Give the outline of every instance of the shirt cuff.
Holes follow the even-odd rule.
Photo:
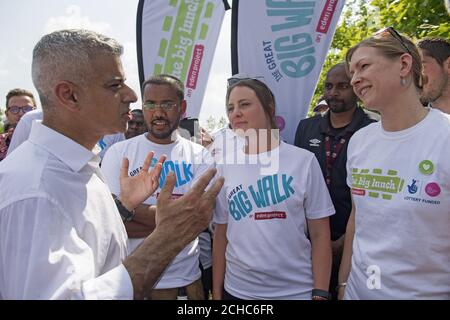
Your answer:
[[[83,298],[89,300],[132,300],[134,296],[134,292],[130,276],[123,264],[120,265],[96,278],[83,283],[82,288]]]

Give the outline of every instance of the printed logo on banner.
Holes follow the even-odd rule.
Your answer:
[[[342,11],[345,1],[339,0],[295,1],[281,0],[251,1],[240,0],[238,13],[237,34],[235,38],[238,44],[236,48],[238,57],[237,64],[239,72],[243,72],[254,75],[264,75],[266,84],[272,89],[277,101],[277,116],[283,124],[279,129],[284,141],[292,143],[299,120],[305,118],[311,98],[336,27],[337,21]]]
[[[318,43],[320,43],[322,35],[327,33],[337,6],[338,0],[327,0],[323,7],[322,12],[316,30],[317,34],[313,35],[307,32],[299,32],[299,28],[307,28],[312,22],[314,15],[316,2],[312,1],[304,2],[300,3],[296,2],[286,2],[281,4],[273,1],[266,1],[266,13],[274,22],[271,26],[271,30],[276,37],[274,41],[263,41],[262,46],[263,52],[267,67],[270,70],[274,80],[278,82],[285,76],[292,78],[299,78],[307,76],[316,67],[316,52],[313,39]]]

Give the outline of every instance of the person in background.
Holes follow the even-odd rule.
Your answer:
[[[344,243],[345,230],[352,207],[350,190],[346,183],[347,172],[346,168],[348,143],[352,135],[361,128],[375,121],[375,114],[358,107],[358,100],[350,83],[350,79],[346,71],[345,63],[338,63],[328,71],[324,84],[324,97],[328,110],[324,113],[300,121],[295,136],[295,145],[310,151],[314,153],[319,163],[337,214],[330,217],[330,224],[333,256],[333,260],[330,287],[334,299],[337,299],[338,272]]]
[[[218,197],[214,217],[215,226],[213,244],[213,299],[307,299],[322,300],[329,299],[329,283],[331,267],[331,248],[329,218],[335,212],[318,163],[313,153],[280,141],[275,122],[275,101],[272,92],[263,82],[256,79],[246,78],[229,83],[226,97],[228,118],[234,131],[248,141],[244,147],[226,151],[224,162],[217,164],[218,173],[225,178],[224,187]]]
[[[346,57],[353,89],[366,108],[380,112],[381,121],[362,128],[353,135],[348,146],[347,161],[347,184],[351,189],[353,204],[345,235],[344,248],[339,274],[340,297],[347,299],[450,299],[450,243],[449,239],[450,217],[450,116],[436,109],[423,107],[420,98],[422,83],[422,61],[418,50],[411,40],[391,27],[381,30],[348,50]]]
[[[440,38],[422,39],[418,44],[419,49],[421,53],[423,68],[423,89],[421,99],[424,104],[430,103],[432,107],[440,110],[450,115],[450,43],[448,40]]]
[[[125,139],[129,139],[147,132],[147,128],[143,114],[143,111],[140,109],[135,109],[131,110],[132,118],[128,123],[128,128],[126,132],[125,133]]]
[[[6,97],[6,109],[5,113],[7,120],[4,129],[8,126],[9,130],[3,130],[6,132],[0,138],[0,161],[4,159],[8,153],[12,138],[14,135],[15,129],[18,123],[23,116],[27,113],[37,108],[35,99],[33,95],[30,91],[23,89],[17,88],[9,91]]]

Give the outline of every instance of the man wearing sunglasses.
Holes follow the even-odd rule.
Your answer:
[[[184,85],[179,79],[167,74],[151,76],[143,85],[143,113],[148,129],[147,133],[118,143],[112,146],[106,153],[102,163],[102,168],[111,191],[114,194],[120,196],[120,190],[119,175],[122,157],[126,157],[130,160],[128,175],[133,176],[138,174],[146,154],[150,151],[155,151],[152,165],[161,155],[167,155],[166,161],[163,165],[160,181],[160,186],[164,185],[165,180],[170,171],[176,174],[176,185],[172,194],[173,198],[181,197],[189,190],[196,179],[209,168],[210,159],[203,159],[206,150],[200,145],[181,137],[177,131],[180,121],[186,110],[186,101],[184,97]],[[203,300],[203,293],[199,263],[199,253],[198,238],[182,249],[168,267],[151,292],[149,298],[155,300],[163,299],[168,300],[176,299],[179,291],[186,292],[189,300]],[[158,190],[138,207],[133,216],[125,219],[125,225],[129,239],[129,250],[131,251],[138,247],[147,236],[152,233],[155,226],[155,216],[149,212],[148,207],[155,204],[160,191]]]

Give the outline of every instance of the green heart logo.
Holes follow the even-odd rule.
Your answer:
[[[434,171],[434,164],[429,160],[425,160],[421,162],[420,162],[419,166],[419,170],[422,174],[429,175],[433,173]]]

